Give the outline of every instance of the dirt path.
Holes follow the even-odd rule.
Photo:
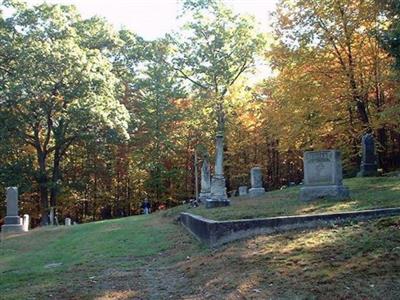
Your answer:
[[[177,268],[173,267],[158,267],[148,266],[143,273],[143,278],[145,282],[146,299],[152,300],[165,299],[181,299],[188,291],[190,295],[190,284],[188,280]]]

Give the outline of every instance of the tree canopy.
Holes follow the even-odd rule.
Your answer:
[[[249,183],[249,169],[257,164],[264,169],[265,185],[271,189],[302,180],[302,156],[304,150],[337,149],[342,150],[345,176],[353,176],[359,167],[361,135],[372,132],[376,140],[380,167],[386,172],[400,167],[399,39],[399,1],[383,0],[280,0],[272,17],[272,26],[269,33],[263,32],[253,17],[237,14],[221,0],[187,0],[182,2],[182,29],[150,42],[126,28],[117,30],[101,17],[83,18],[74,6],[44,4],[32,6],[17,0],[0,1],[0,198],[6,186],[19,186],[21,193],[22,212],[31,214],[35,224],[48,222],[50,210],[61,218],[70,217],[83,222],[140,213],[141,201],[147,196],[155,210],[161,205],[174,206],[193,196],[195,191],[195,150],[212,158],[215,150],[213,143],[216,131],[223,131],[225,138],[225,172],[228,191],[233,193],[238,187]],[[255,83],[252,77],[261,62],[269,64],[272,70]],[[4,216],[6,207],[1,205],[0,215]]]

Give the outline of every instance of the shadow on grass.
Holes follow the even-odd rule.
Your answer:
[[[206,286],[210,293],[217,295],[222,298],[237,297],[245,299],[265,299],[269,298],[302,299],[400,299],[400,217],[378,221],[362,223],[351,226],[330,228],[316,231],[301,231],[269,236],[262,236],[226,246],[211,257],[206,265],[203,260],[193,264],[191,272],[195,272],[199,277],[194,284]],[[226,291],[222,289],[218,293],[218,288],[227,286]]]

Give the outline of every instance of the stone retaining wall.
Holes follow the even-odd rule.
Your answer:
[[[333,213],[306,215],[288,216],[253,219],[249,219],[225,221],[217,221],[211,220],[195,215],[187,213],[181,213],[180,218],[181,224],[199,240],[211,247],[216,247],[228,242],[255,235],[286,231],[296,229],[314,228],[338,224],[354,220],[358,221],[376,218],[400,215],[400,208],[388,208],[386,209],[381,209],[358,211],[351,212]]]

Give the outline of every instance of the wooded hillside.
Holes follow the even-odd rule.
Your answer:
[[[117,30],[100,17],[84,19],[73,6],[43,4],[31,7],[18,0],[0,1],[0,199],[5,199],[4,192],[6,186],[18,186],[21,194],[21,212],[30,214],[35,224],[45,223],[50,208],[55,208],[60,218],[71,217],[80,222],[137,214],[143,197],[148,197],[156,209],[161,203],[171,207],[194,195],[194,155],[213,157],[215,132],[223,128],[225,132],[225,173],[229,191],[249,182],[249,169],[258,164],[265,170],[265,184],[270,190],[302,179],[302,155],[305,150],[338,149],[343,152],[345,175],[352,176],[359,170],[361,134],[372,132],[378,144],[379,166],[386,172],[398,169],[400,165],[400,100],[399,96],[400,44],[400,4],[394,0],[280,0],[273,16],[272,32],[265,33],[251,17],[236,15],[219,0],[183,0],[183,18],[188,21],[179,32],[173,32],[158,40],[148,41],[127,29]],[[273,70],[255,85],[251,73],[257,69],[260,60],[269,63]],[[0,204],[0,219],[6,214],[3,200]]]

